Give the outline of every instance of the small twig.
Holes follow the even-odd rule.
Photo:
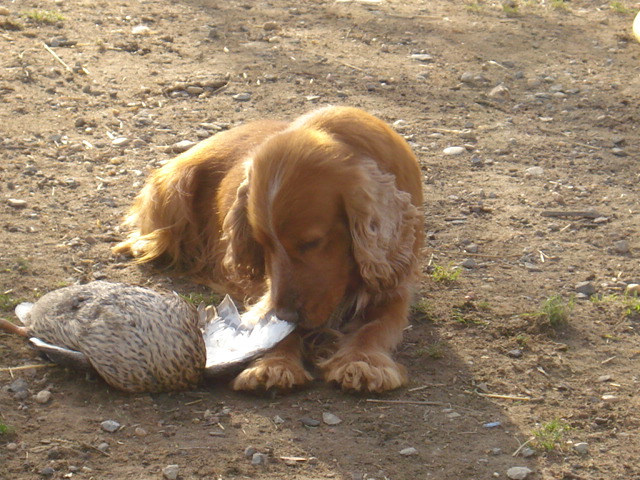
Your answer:
[[[473,257],[488,258],[500,259],[511,258],[518,258],[522,255],[517,255],[513,254],[509,255],[497,255],[487,254],[473,253],[457,251],[446,251],[438,250],[437,253],[444,255],[456,255]]]
[[[512,455],[514,457],[516,457],[521,450],[531,442],[535,439],[535,437],[531,437],[525,442],[520,445]]]
[[[573,217],[596,218],[604,216],[604,215],[598,213],[593,211],[544,211],[539,215],[546,217]]]
[[[445,384],[429,384],[421,386],[412,388],[407,390],[409,392],[413,392],[422,390],[433,387],[442,387],[447,385]]]
[[[104,451],[85,442],[79,442],[79,446],[80,444],[82,447],[97,451],[98,452],[105,456],[110,457],[112,456],[107,452]]]
[[[511,395],[493,394],[488,394],[477,392],[473,392],[478,395],[489,398],[503,399],[507,400],[526,401],[531,401],[534,400],[530,397],[524,397]]]
[[[51,48],[44,43],[43,44],[44,48],[62,65],[70,72],[73,72],[72,68],[67,65]]]
[[[336,59],[336,61],[347,67],[351,68],[358,71],[362,72],[366,71],[364,69],[348,63],[342,61],[338,59]]]
[[[184,406],[190,406],[199,403],[203,401],[203,399],[198,399],[184,404],[186,405]]]
[[[428,129],[438,133],[442,133],[461,134],[470,132],[469,128],[465,130],[453,129],[439,128],[433,127],[431,127]]]
[[[406,404],[421,405],[442,406],[446,406],[447,404],[440,402],[427,401],[409,400],[394,400],[372,399],[366,399],[366,402],[374,403],[391,404]]]
[[[604,365],[614,360],[617,356],[613,356],[611,357],[610,357],[601,362],[601,365]]]
[[[304,457],[284,456],[280,456],[279,459],[285,462],[298,463],[313,461],[315,461],[317,457]]]
[[[430,387],[430,385],[424,385],[422,386],[409,389],[408,388],[408,392],[413,392],[422,390],[426,389]]]
[[[7,372],[11,373],[14,371],[19,371],[33,369],[58,366],[54,363],[49,363],[47,364],[41,364],[27,365],[15,367],[8,367],[0,368],[0,372],[2,373]]]

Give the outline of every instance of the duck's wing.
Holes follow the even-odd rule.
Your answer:
[[[66,367],[77,369],[91,369],[91,365],[87,358],[83,353],[73,350],[47,343],[36,337],[30,337],[29,341],[31,345],[53,362]]]
[[[218,308],[218,315],[206,324],[203,333],[207,354],[205,373],[208,377],[222,376],[236,372],[249,362],[267,352],[294,330],[295,326],[278,318],[274,314],[268,313],[258,322],[254,325],[244,323],[235,306],[229,297],[225,298]]]

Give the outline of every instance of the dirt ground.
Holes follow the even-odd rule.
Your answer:
[[[70,283],[107,279],[176,290],[187,295],[209,295],[202,287],[133,266],[109,251],[123,237],[118,225],[149,171],[171,158],[179,141],[195,141],[248,120],[266,117],[289,119],[323,104],[360,106],[388,121],[408,139],[423,164],[428,248],[425,254],[425,276],[398,359],[410,369],[409,386],[381,397],[348,395],[320,382],[286,396],[253,396],[232,392],[224,380],[184,394],[128,395],[108,388],[101,380],[58,367],[16,368],[44,363],[20,338],[0,333],[0,478],[175,479],[166,467],[174,464],[181,479],[505,479],[511,467],[527,467],[529,479],[640,479],[640,342],[640,305],[623,294],[628,283],[639,283],[640,45],[631,37],[631,23],[640,3],[595,1],[343,1],[164,1],[26,0],[0,2],[0,154],[0,315],[15,320],[14,305]],[[559,294],[570,313],[564,322],[540,314],[542,302]],[[434,279],[435,273],[462,265],[459,278]],[[247,447],[267,455],[268,462],[253,466]],[[334,414],[343,421],[334,427],[322,422],[323,413]],[[100,428],[105,419],[122,425],[114,434]],[[51,400],[40,404],[35,396],[43,390],[51,392]],[[460,155],[445,155],[445,147],[464,147]],[[576,287],[591,289],[592,299],[583,299]]]

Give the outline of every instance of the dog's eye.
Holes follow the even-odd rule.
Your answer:
[[[301,253],[305,253],[316,248],[320,245],[321,241],[321,239],[316,239],[314,240],[313,240],[301,243],[298,247],[298,249]]]

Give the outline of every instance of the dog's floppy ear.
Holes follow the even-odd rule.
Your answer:
[[[249,280],[250,281],[261,278],[264,274],[264,264],[262,248],[254,239],[248,217],[248,199],[251,186],[251,177],[252,163],[248,162],[245,172],[245,177],[237,189],[236,198],[224,219],[222,241],[226,243],[226,251],[223,261],[223,265],[231,277],[239,283]]]
[[[416,229],[421,227],[419,211],[412,203],[410,194],[396,188],[394,175],[381,171],[374,160],[362,157],[357,168],[358,172],[355,183],[345,197],[345,207],[348,215],[353,244],[353,252],[362,277],[369,289],[379,292],[395,288],[408,278],[416,274],[417,262],[414,251],[414,246],[416,239]]]

